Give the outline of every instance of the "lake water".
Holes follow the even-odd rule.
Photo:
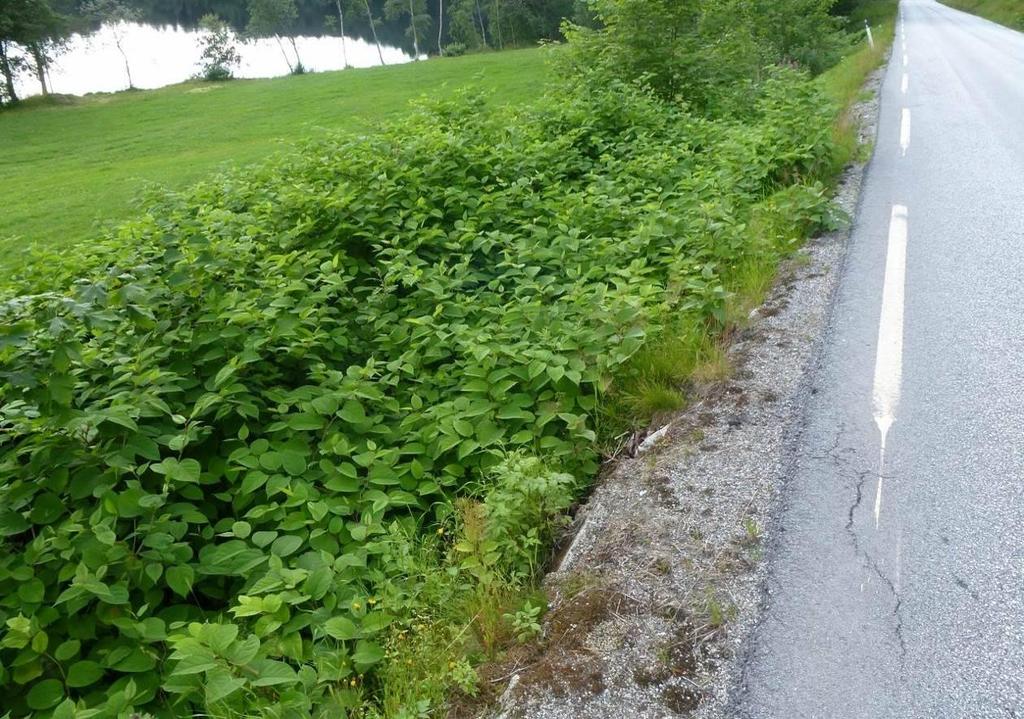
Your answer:
[[[49,72],[51,92],[81,95],[90,92],[112,92],[126,89],[128,85],[123,59],[114,42],[115,30],[119,29],[123,37],[122,44],[129,59],[134,87],[151,89],[187,80],[199,72],[200,32],[170,26],[158,27],[130,23],[115,27],[105,26],[91,36],[73,35],[68,44],[68,51],[57,58]],[[272,77],[288,74],[288,67],[277,42],[273,38],[238,44],[242,62],[234,71],[236,77],[251,78]],[[315,71],[338,70],[344,67],[340,37],[297,37],[296,42],[303,66]],[[349,66],[368,67],[380,64],[376,46],[358,39],[348,38],[346,42]],[[40,86],[32,73],[23,73],[16,86],[21,97],[40,94]],[[382,46],[386,64],[396,64],[411,61],[412,57],[399,48]],[[290,60],[294,62],[290,41],[282,40]]]

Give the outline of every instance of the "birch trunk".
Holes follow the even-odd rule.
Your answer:
[[[9,103],[17,102],[18,98],[16,94],[13,79],[13,72],[7,52],[8,44],[4,41],[0,41],[0,71],[3,75]]]
[[[439,11],[438,16],[438,35],[437,42],[438,54],[439,56],[443,55],[442,41],[444,14],[444,0],[438,0]]]
[[[42,95],[45,97],[49,95],[49,90],[47,85],[46,74],[47,63],[37,43],[30,44],[30,49],[34,62],[34,68],[41,87]]]
[[[418,36],[416,26],[415,10],[414,9],[413,0],[409,0],[410,26],[412,33],[414,44],[414,60],[418,61],[420,55],[418,41]]]
[[[337,9],[339,20],[339,24],[343,53],[343,67],[348,69],[349,65],[347,58],[347,44],[345,35],[344,18],[341,0],[336,0]]]
[[[377,48],[381,65],[385,65],[381,47],[376,31],[376,27],[371,8],[370,8],[368,0],[364,0],[364,3],[369,21],[373,38]]]
[[[296,67],[300,67],[302,65],[297,48],[297,45],[294,36],[289,36],[288,38],[292,46],[293,50],[296,60]]]
[[[134,86],[131,74],[128,58],[123,48],[120,36],[115,33],[115,44],[124,61],[125,68],[128,81],[128,89],[134,89]]]

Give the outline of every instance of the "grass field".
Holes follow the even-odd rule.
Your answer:
[[[151,182],[179,188],[227,163],[246,164],[287,147],[289,142],[313,136],[323,129],[365,131],[386,117],[406,110],[410,100],[425,95],[438,97],[468,86],[493,91],[497,102],[520,103],[539,95],[546,81],[547,71],[542,50],[532,49],[431,60],[420,63],[262,80],[242,80],[217,84],[190,82],[157,90],[89,96],[47,106],[34,101],[0,114],[0,173],[4,187],[0,217],[0,265],[17,259],[17,250],[38,242],[56,246],[87,241],[96,222],[118,221],[130,215],[137,192]]]
[[[1024,2],[1020,0],[942,0],[943,3],[952,7],[979,15],[989,19],[1019,30],[1024,30]]]

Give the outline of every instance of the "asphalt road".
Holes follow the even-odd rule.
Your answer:
[[[745,719],[950,718],[1024,717],[1024,35],[928,0],[903,0],[893,55],[881,91],[881,113],[875,156],[869,167],[848,255],[792,475],[785,491],[780,539],[770,552],[769,605],[753,640],[734,714]]]

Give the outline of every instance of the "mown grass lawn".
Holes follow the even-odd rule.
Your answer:
[[[0,113],[0,175],[4,188],[0,200],[0,265],[16,261],[21,249],[39,242],[55,247],[87,242],[97,223],[121,220],[131,215],[135,197],[150,182],[181,188],[227,163],[245,164],[287,148],[289,144],[327,130],[368,131],[384,118],[407,110],[410,100],[422,96],[440,97],[469,86],[493,92],[496,102],[521,103],[538,96],[549,74],[542,49],[527,49],[382,67],[261,80],[242,80],[218,84],[190,82],[157,90],[90,96],[59,105],[31,104]]]

